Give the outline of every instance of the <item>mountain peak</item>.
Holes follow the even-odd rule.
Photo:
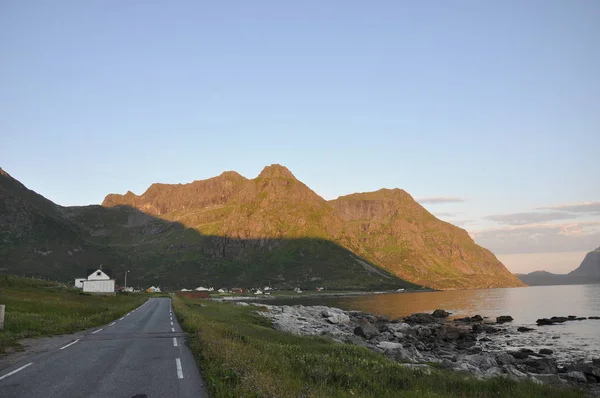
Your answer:
[[[289,169],[284,166],[277,164],[273,164],[265,167],[261,172],[258,177],[261,178],[287,178],[296,179]]]
[[[0,174],[1,176],[5,176],[10,177],[10,175],[0,167]]]

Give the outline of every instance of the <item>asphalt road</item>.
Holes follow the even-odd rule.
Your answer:
[[[171,299],[155,297],[122,318],[81,335],[75,335],[72,341],[43,353],[22,358],[8,367],[0,370],[0,397],[25,397],[29,398],[68,397],[207,397],[200,374],[191,353],[184,343],[184,336],[172,312]]]

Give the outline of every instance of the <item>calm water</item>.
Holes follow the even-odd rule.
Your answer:
[[[404,316],[418,312],[431,312],[439,307],[453,313],[453,317],[479,315],[493,319],[501,315],[511,315],[514,319],[510,328],[515,331],[502,341],[503,346],[540,348],[547,347],[561,352],[559,359],[569,360],[583,358],[600,357],[600,320],[575,321],[557,325],[537,327],[534,321],[544,317],[573,315],[580,316],[600,316],[600,285],[571,285],[567,286],[541,286],[537,287],[416,293],[384,294],[352,297],[285,299],[268,302],[277,305],[324,305],[341,308],[345,310],[356,310],[394,317]],[[528,326],[537,328],[535,332],[525,333],[516,333],[516,326]],[[556,335],[560,339],[553,339]]]

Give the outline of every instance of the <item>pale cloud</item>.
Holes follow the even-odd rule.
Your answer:
[[[432,197],[420,198],[416,200],[421,204],[436,204],[457,203],[461,203],[466,201],[465,199],[457,197],[452,197],[441,196],[437,197]]]
[[[563,212],[547,212],[543,213],[535,212],[524,212],[522,213],[513,213],[492,215],[485,217],[485,219],[503,224],[514,225],[526,225],[548,221],[572,219],[579,216]]]
[[[573,204],[559,205],[543,207],[538,208],[537,210],[553,210],[566,212],[579,213],[587,213],[596,215],[600,215],[600,202],[583,202],[581,203]]]
[[[456,215],[456,213],[444,212],[436,212],[433,214],[437,217],[455,217]]]
[[[559,252],[593,250],[600,241],[600,221],[583,221],[567,223],[535,223],[524,225],[510,225],[479,230],[470,231],[470,235],[478,244],[491,250],[497,255],[508,254],[526,253]]]

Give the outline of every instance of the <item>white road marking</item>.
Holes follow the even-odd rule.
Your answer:
[[[117,323],[115,322],[114,322],[109,325],[109,326],[113,326]]]
[[[177,340],[174,336],[173,340],[173,344],[175,348],[176,347],[178,346],[177,341]]]
[[[91,333],[94,334],[95,334],[103,330],[104,329],[99,329],[97,330]]]
[[[28,367],[34,363],[32,362],[29,363],[17,369],[2,376],[0,376],[0,380],[2,380]],[[179,373],[180,365],[178,365],[178,375]],[[181,372],[181,377],[179,378],[183,378],[183,374]],[[180,360],[178,359],[177,359],[178,361]]]
[[[62,350],[78,342],[80,340],[78,339],[60,348],[60,350]]]
[[[174,332],[175,332],[175,330],[172,326],[171,331]]]
[[[170,322],[171,326],[173,326],[173,322],[172,321]]]
[[[177,375],[179,379],[183,379],[183,373],[180,358],[176,358],[176,361]]]
[[[123,317],[118,320],[123,320],[125,318]]]

